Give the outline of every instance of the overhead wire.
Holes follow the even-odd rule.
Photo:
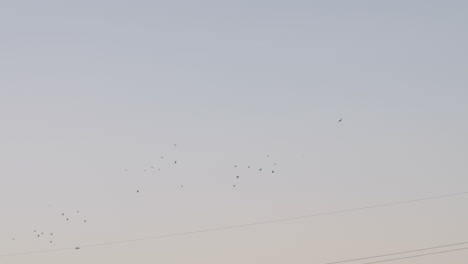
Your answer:
[[[410,256],[404,257],[395,258],[391,259],[382,260],[370,262],[362,263],[360,264],[372,264],[381,263],[390,262],[407,259],[418,258],[426,256],[443,254],[448,253],[460,251],[468,250],[468,247],[463,247],[465,248],[459,248],[450,250],[446,250],[442,251],[428,253]]]
[[[366,257],[357,258],[344,260],[331,262],[327,262],[326,264],[336,264],[353,262],[372,259],[379,258],[387,257],[391,256],[400,255],[418,252],[431,250],[443,248],[448,247],[452,247],[457,246],[464,245],[468,244],[468,241],[464,242],[462,242],[450,244],[441,245],[437,246],[422,248],[412,250],[396,252],[392,253],[377,255],[370,256]]]
[[[468,194],[468,191],[435,196],[413,199],[400,201],[366,206],[320,213],[297,216],[277,219],[241,224],[226,226],[196,230],[192,231],[181,232],[163,235],[150,236],[150,237],[121,240],[83,245],[79,245],[79,247],[74,247],[54,249],[46,250],[32,251],[4,254],[0,254],[0,257],[8,257],[29,255],[36,254],[55,252],[61,251],[103,246],[137,242],[172,237],[181,236],[204,233],[225,230],[241,228],[275,223],[305,219],[323,216],[333,215],[354,212],[375,209],[384,207],[400,205],[445,198],[466,195]]]

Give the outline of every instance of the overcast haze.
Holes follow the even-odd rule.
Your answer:
[[[261,221],[431,196],[467,191],[468,123],[468,1],[262,1],[96,1],[1,1],[0,15],[0,255],[63,248]],[[322,263],[431,246],[468,241],[467,195],[443,199],[322,217],[148,241],[23,256],[0,258],[0,263],[16,264],[31,263],[168,263],[246,263]],[[405,264],[467,263],[468,251],[457,252],[395,262]],[[34,229],[54,233],[54,241],[35,237]],[[72,215],[67,223],[60,214]]]

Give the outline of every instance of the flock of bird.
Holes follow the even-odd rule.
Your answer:
[[[150,170],[156,170],[160,171],[162,169],[160,168],[155,168],[153,165],[152,167],[151,165]],[[240,174],[239,176],[237,172],[235,178],[235,179],[237,182],[240,178]],[[136,193],[138,194],[142,193],[142,190],[140,189],[136,189]],[[271,168],[271,173],[275,174],[275,170],[274,168],[275,167]],[[176,165],[177,165],[178,161],[174,159],[173,164]],[[251,166],[249,165],[243,167],[246,167],[247,169],[251,169]],[[240,168],[240,166],[238,166],[237,164],[232,167],[236,168]],[[263,168],[258,168],[258,171],[261,172],[263,171]],[[238,185],[235,183],[231,186],[234,188]],[[149,169],[144,169],[143,172],[148,172]],[[277,166],[277,162],[273,163],[273,166]],[[178,187],[182,188],[185,186],[182,184]],[[166,157],[162,156],[161,155],[160,159],[164,159]],[[128,169],[124,169],[125,173],[126,172],[130,171]],[[267,158],[270,158],[270,155],[266,155]],[[174,147],[177,147],[177,144],[174,144]],[[253,167],[252,170],[254,170]]]
[[[41,231],[37,229],[34,229],[32,232],[32,236],[36,237],[39,239],[45,239],[49,241],[49,243],[53,243],[54,242],[53,237],[54,239],[54,234],[53,232],[49,232]],[[61,220],[67,222],[71,221],[72,218],[75,218],[75,216],[67,215],[66,214],[62,212],[61,215],[63,220]],[[87,223],[87,219],[81,219],[79,220],[83,223]],[[77,210],[75,215],[79,215],[81,211]],[[17,239],[14,237],[11,239],[14,241]]]
[[[54,241],[53,238],[55,233],[49,232],[39,231],[37,228],[32,231],[33,235],[40,239],[40,238],[47,239],[51,245]],[[80,211],[77,210],[73,213],[76,215],[65,214],[63,211],[61,214],[63,221],[67,222],[71,221],[71,219],[76,217],[76,216],[80,215]],[[254,168],[250,165],[241,165],[235,164],[233,169],[239,169],[243,167],[249,170],[258,170],[258,172],[263,172],[264,168],[260,167]],[[240,177],[239,173],[235,173],[234,183],[232,184],[232,188],[236,188]],[[273,161],[271,168],[268,168],[269,173],[274,174],[277,163]],[[81,218],[79,221],[83,224],[87,224],[87,219]],[[178,164],[177,160],[174,160],[173,162],[174,166]],[[141,189],[137,189],[136,192],[137,194],[141,193]],[[338,123],[342,122],[343,120],[341,117],[338,121]],[[156,168],[153,166],[151,166],[151,170],[155,170]],[[179,188],[183,188],[184,186],[182,183]],[[164,159],[165,157],[161,155],[160,159]],[[14,242],[16,239],[14,236],[12,239]],[[80,249],[80,247],[75,247],[76,250]],[[266,155],[267,158],[270,158],[270,155]],[[128,169],[124,169],[125,172],[128,172]],[[142,171],[147,172],[147,168]],[[158,172],[162,169],[157,168]],[[177,147],[177,144],[174,144],[174,147]]]
[[[236,180],[240,179],[240,175],[237,175],[236,173],[235,180],[238,181]],[[275,169],[273,169],[275,168],[271,169],[271,173],[273,174],[275,173]],[[258,168],[258,171],[261,172],[263,171],[263,168]],[[247,169],[251,169],[251,166],[249,165],[246,166]],[[238,184],[233,184],[232,186],[234,189],[237,185]],[[241,168],[237,165],[234,165],[234,168]],[[277,166],[277,165],[276,161],[274,164],[273,162],[273,166]],[[270,155],[265,156],[268,158],[270,158]]]

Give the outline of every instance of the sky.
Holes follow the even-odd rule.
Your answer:
[[[468,74],[468,3],[464,1],[305,1],[301,0],[177,1],[110,0],[56,1],[4,1],[0,6],[0,255],[66,248],[298,216],[397,201],[468,191],[466,158],[468,154]],[[356,212],[161,239],[20,256],[0,257],[0,263],[169,263],[269,263],[322,263],[433,246],[468,241],[467,195]],[[402,264],[466,263],[468,251],[397,261]],[[38,238],[34,230],[47,233]]]

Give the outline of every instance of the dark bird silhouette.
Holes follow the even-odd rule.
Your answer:
[[[236,178],[239,178],[239,176],[236,176]]]
[[[84,220],[84,223],[88,222],[86,221],[88,220]]]
[[[177,161],[174,161],[174,164],[177,164]]]
[[[337,122],[342,122],[343,119],[342,118],[338,120],[340,121]]]
[[[79,247],[75,247],[75,250],[79,250],[81,248]]]
[[[273,173],[275,173],[274,169],[272,172]]]
[[[138,190],[135,192],[139,193],[141,191]]]
[[[262,171],[262,168],[260,168],[259,171]]]
[[[233,187],[236,187],[236,185],[233,185]]]

